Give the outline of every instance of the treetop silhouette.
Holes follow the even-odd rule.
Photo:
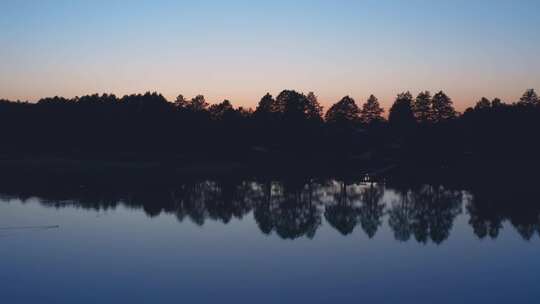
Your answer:
[[[518,104],[529,106],[538,106],[540,102],[540,100],[537,94],[534,89],[528,89],[522,96],[519,101]]]
[[[383,122],[384,120],[383,116],[384,110],[381,108],[377,98],[371,94],[367,101],[363,104],[362,109],[360,112],[360,119],[364,124],[369,125],[374,123]]]
[[[389,114],[389,120],[390,126],[397,130],[403,130],[408,131],[413,128],[416,123],[415,116],[413,110],[413,97],[411,93],[407,91],[403,93],[398,94],[395,101],[390,109]]]
[[[431,120],[435,122],[440,122],[455,118],[457,114],[453,106],[453,103],[450,97],[449,97],[442,91],[440,91],[434,95],[432,99],[432,116]]]
[[[419,123],[427,123],[431,121],[432,117],[432,99],[430,91],[425,91],[419,93],[415,100],[413,104],[413,112],[416,118]]]
[[[439,161],[459,158],[465,155],[511,155],[520,154],[520,158],[532,157],[540,152],[540,145],[533,139],[540,130],[540,104],[534,90],[528,89],[516,103],[508,104],[496,98],[491,101],[484,97],[473,107],[468,108],[463,115],[455,111],[452,99],[441,91],[432,96],[429,91],[420,92],[415,99],[410,92],[399,93],[389,111],[388,122],[383,117],[384,110],[372,94],[360,109],[353,98],[346,96],[330,106],[323,117],[323,108],[313,92],[306,94],[292,90],[284,90],[275,99],[268,93],[262,97],[255,110],[234,107],[228,99],[210,106],[202,94],[189,99],[180,94],[172,103],[157,92],[126,95],[120,98],[112,94],[95,94],[68,99],[59,96],[43,98],[36,103],[0,101],[0,135],[3,139],[0,148],[0,155],[13,158],[27,156],[34,156],[128,160],[155,159],[171,160],[216,159],[255,160],[261,157],[291,157],[295,159],[331,159],[346,161],[350,158],[361,159],[370,156],[369,161],[374,162],[377,156],[389,160],[412,158],[423,161]]]
[[[359,109],[354,100],[354,99],[348,96],[344,96],[341,100],[330,107],[326,113],[325,118],[326,122],[332,124],[353,124],[359,122],[360,109]]]

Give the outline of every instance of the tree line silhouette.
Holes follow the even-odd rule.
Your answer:
[[[399,183],[366,183],[346,179],[342,180],[313,178],[278,180],[265,178],[250,180],[236,179],[176,181],[169,186],[123,188],[116,186],[93,188],[72,187],[68,190],[39,184],[3,183],[0,187],[0,200],[8,202],[15,197],[25,202],[29,198],[39,197],[39,203],[45,206],[57,208],[74,207],[93,210],[109,210],[122,206],[143,210],[150,218],[163,214],[174,214],[180,222],[187,220],[202,227],[207,221],[217,221],[227,224],[233,219],[241,219],[248,216],[253,216],[261,233],[274,234],[283,239],[294,239],[302,237],[313,238],[324,221],[343,236],[361,231],[367,238],[374,238],[383,225],[388,225],[397,241],[440,244],[449,238],[455,221],[458,216],[466,214],[473,233],[480,239],[498,237],[505,221],[513,227],[525,241],[540,235],[540,207],[536,202],[539,192],[534,186],[508,185],[501,187],[475,187],[465,191],[451,185],[416,183],[403,184]]]
[[[535,159],[540,149],[540,145],[536,139],[540,126],[540,101],[534,90],[530,89],[515,103],[505,103],[497,98],[491,100],[484,98],[461,114],[454,109],[453,100],[442,91],[432,94],[428,91],[420,92],[415,98],[409,91],[398,94],[387,115],[373,94],[361,106],[350,96],[344,97],[324,111],[314,93],[303,94],[292,90],[285,90],[275,97],[269,94],[262,97],[255,110],[240,107],[236,108],[227,99],[218,104],[209,105],[202,94],[186,100],[181,94],[171,103],[159,93],[132,94],[119,98],[112,94],[90,95],[68,99],[61,97],[44,98],[35,103],[0,100],[0,155],[5,158],[16,157],[61,157],[81,159],[190,161],[197,160],[248,160],[275,159],[352,161],[374,161],[378,159],[397,161],[410,160],[427,162],[431,161],[440,162],[463,158],[486,159],[506,158]]]

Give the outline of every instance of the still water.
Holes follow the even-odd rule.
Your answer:
[[[499,189],[465,190],[436,185],[400,185],[310,180],[289,182],[271,181],[207,181],[187,182],[168,189],[137,189],[129,191],[103,191],[79,189],[67,192],[5,193],[0,196],[0,303],[340,303],[538,303],[540,296],[540,204],[528,195],[520,195],[519,189],[499,193]]]

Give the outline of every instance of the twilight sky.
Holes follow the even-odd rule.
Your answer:
[[[92,93],[114,93],[119,95],[148,91],[159,91],[172,100],[180,93],[187,97],[203,93],[211,103],[228,98],[235,104],[254,107],[262,95],[269,92],[275,95],[281,90],[290,88],[305,92],[314,91],[323,105],[327,107],[346,94],[363,103],[369,94],[375,94],[387,109],[397,92],[409,90],[415,95],[421,90],[445,90],[452,98],[460,111],[484,95],[491,98],[497,96],[506,101],[515,101],[526,88],[540,88],[540,0],[367,0],[363,1],[331,0],[214,1],[62,0],[0,0],[0,98],[18,99],[34,101],[41,97],[59,95],[70,97]]]

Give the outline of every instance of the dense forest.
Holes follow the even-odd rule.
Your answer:
[[[173,103],[157,93],[126,95],[121,98],[107,94],[96,94],[68,99],[61,97],[44,98],[35,103],[0,100],[0,157],[4,159],[42,157],[102,160],[150,160],[183,162],[213,160],[260,161],[269,159],[336,162],[402,161],[423,162],[446,162],[458,159],[506,159],[535,160],[540,150],[540,144],[537,139],[540,128],[540,99],[531,88],[518,101],[506,103],[497,98],[491,100],[484,98],[463,113],[458,113],[454,108],[452,99],[442,91],[432,95],[429,91],[421,92],[415,97],[409,92],[399,93],[387,114],[373,94],[361,105],[347,95],[324,111],[313,92],[306,94],[284,89],[276,98],[268,94],[262,97],[255,110],[235,107],[227,100],[210,106],[201,94],[188,100],[180,94]]]

